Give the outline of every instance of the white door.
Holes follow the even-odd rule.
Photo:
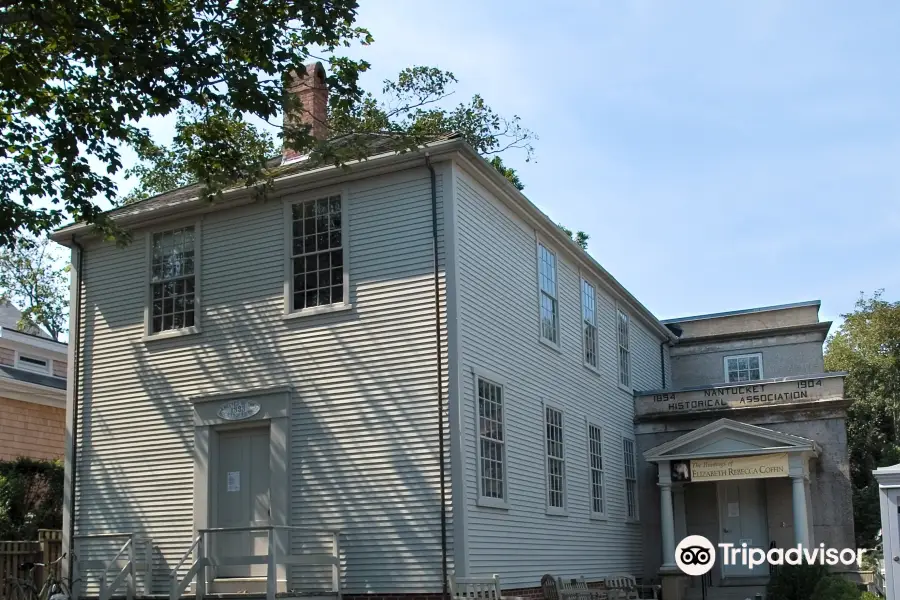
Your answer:
[[[748,479],[749,480],[725,481],[719,482],[718,488],[720,523],[721,527],[720,538],[722,542],[733,544],[737,549],[746,543],[748,548],[757,547],[767,551],[769,543],[764,482],[760,480]],[[758,566],[751,570],[743,564],[726,564],[722,560],[722,577],[768,576],[768,567]]]
[[[269,524],[270,499],[269,434],[268,428],[255,428],[219,432],[216,483],[216,506],[214,527],[241,527],[264,526]],[[215,533],[213,542],[217,557],[263,555],[267,553],[267,532],[246,532]],[[266,564],[248,566],[224,566],[217,569],[216,577],[261,577],[266,575]]]

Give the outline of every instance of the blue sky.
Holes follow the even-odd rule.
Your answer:
[[[358,53],[374,65],[363,81],[370,89],[414,63],[452,70],[460,81],[454,103],[479,92],[500,114],[516,114],[539,135],[534,163],[513,152],[503,159],[519,170],[528,197],[555,220],[590,233],[590,253],[661,319],[821,298],[823,320],[851,310],[860,292],[884,288],[887,299],[900,299],[900,275],[896,249],[900,232],[900,70],[900,4],[885,2],[573,2],[469,1],[445,3],[399,0],[362,0],[358,24],[370,28],[376,43]],[[171,119],[148,124],[161,141],[171,134]]]

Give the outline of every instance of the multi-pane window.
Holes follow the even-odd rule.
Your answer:
[[[754,354],[726,357],[725,360],[725,368],[728,383],[758,380],[762,378],[762,355],[759,353]]]
[[[151,311],[150,334],[195,326],[195,230],[193,226],[176,229],[152,234],[151,267]]]
[[[293,204],[292,209],[292,310],[300,310],[345,302],[344,241],[342,231],[341,197],[337,195]]]
[[[628,314],[618,310],[617,315],[618,362],[619,374],[619,383],[626,387],[631,387],[630,375],[631,375],[630,367],[631,363],[630,358],[629,321]]]
[[[501,503],[506,503],[505,482],[505,444],[503,398],[503,388],[499,385],[478,376],[477,382],[479,426],[480,497]]]
[[[625,484],[627,517],[635,520],[638,516],[637,491],[637,480],[636,465],[635,444],[633,440],[628,438],[623,438]]]
[[[565,509],[565,462],[563,436],[563,412],[550,407],[545,407],[546,448],[547,460],[548,505],[552,509]]]
[[[605,514],[604,489],[604,478],[602,454],[602,429],[594,424],[588,423],[588,450],[590,473],[591,513],[601,515]]]
[[[539,244],[539,270],[541,337],[554,344],[559,344],[558,323],[557,278],[556,256],[542,244]]]
[[[596,297],[595,288],[583,278],[581,282],[582,292],[582,306],[584,349],[584,360],[587,365],[596,368],[598,367],[598,335],[596,311]]]

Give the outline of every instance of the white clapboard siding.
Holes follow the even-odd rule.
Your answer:
[[[342,581],[346,592],[433,592],[441,589],[441,553],[430,179],[425,167],[350,184],[348,198],[351,311],[291,320],[283,320],[284,210],[279,199],[203,216],[201,262],[202,334],[142,342],[146,269],[145,232],[137,231],[132,245],[92,244],[87,251],[84,276],[83,395],[80,418],[76,524],[78,534],[136,530],[153,538],[158,549],[153,575],[154,593],[168,593],[168,571],[191,543],[193,527],[193,419],[190,397],[290,384],[295,390],[291,414],[291,524],[343,530]],[[295,570],[295,588],[331,583],[325,572]],[[313,548],[315,540],[293,538],[294,549]],[[441,268],[443,272],[443,225],[439,206]],[[447,368],[444,346],[445,399]]]
[[[600,343],[600,374],[587,369],[582,363],[581,312],[579,270],[557,250],[561,340],[561,352],[543,345],[538,338],[538,293],[535,232],[462,171],[457,169],[456,183],[458,232],[461,397],[467,520],[468,572],[471,577],[498,573],[505,587],[537,587],[544,573],[593,579],[615,572],[638,572],[641,566],[641,531],[638,523],[626,522],[622,436],[633,432],[633,396],[617,385],[616,303],[595,279]],[[477,506],[476,455],[476,412],[473,367],[504,377],[509,509]],[[563,409],[568,504],[566,516],[546,515],[546,500],[543,401]],[[603,453],[608,520],[590,519],[586,417],[603,425]],[[659,341],[633,317],[631,331],[634,386],[660,387]]]

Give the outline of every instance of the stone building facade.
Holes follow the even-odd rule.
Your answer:
[[[843,394],[843,373],[824,373],[822,347],[832,323],[818,321],[818,301],[664,321],[680,338],[670,350],[672,383],[669,389],[635,392],[635,433],[640,450],[645,574],[661,574],[671,597],[692,597],[703,587],[761,587],[768,581],[769,569],[719,564],[704,578],[684,578],[674,563],[676,543],[689,535],[702,535],[714,543],[767,549],[825,545],[830,548],[854,548],[854,535],[845,420],[848,401]]]

